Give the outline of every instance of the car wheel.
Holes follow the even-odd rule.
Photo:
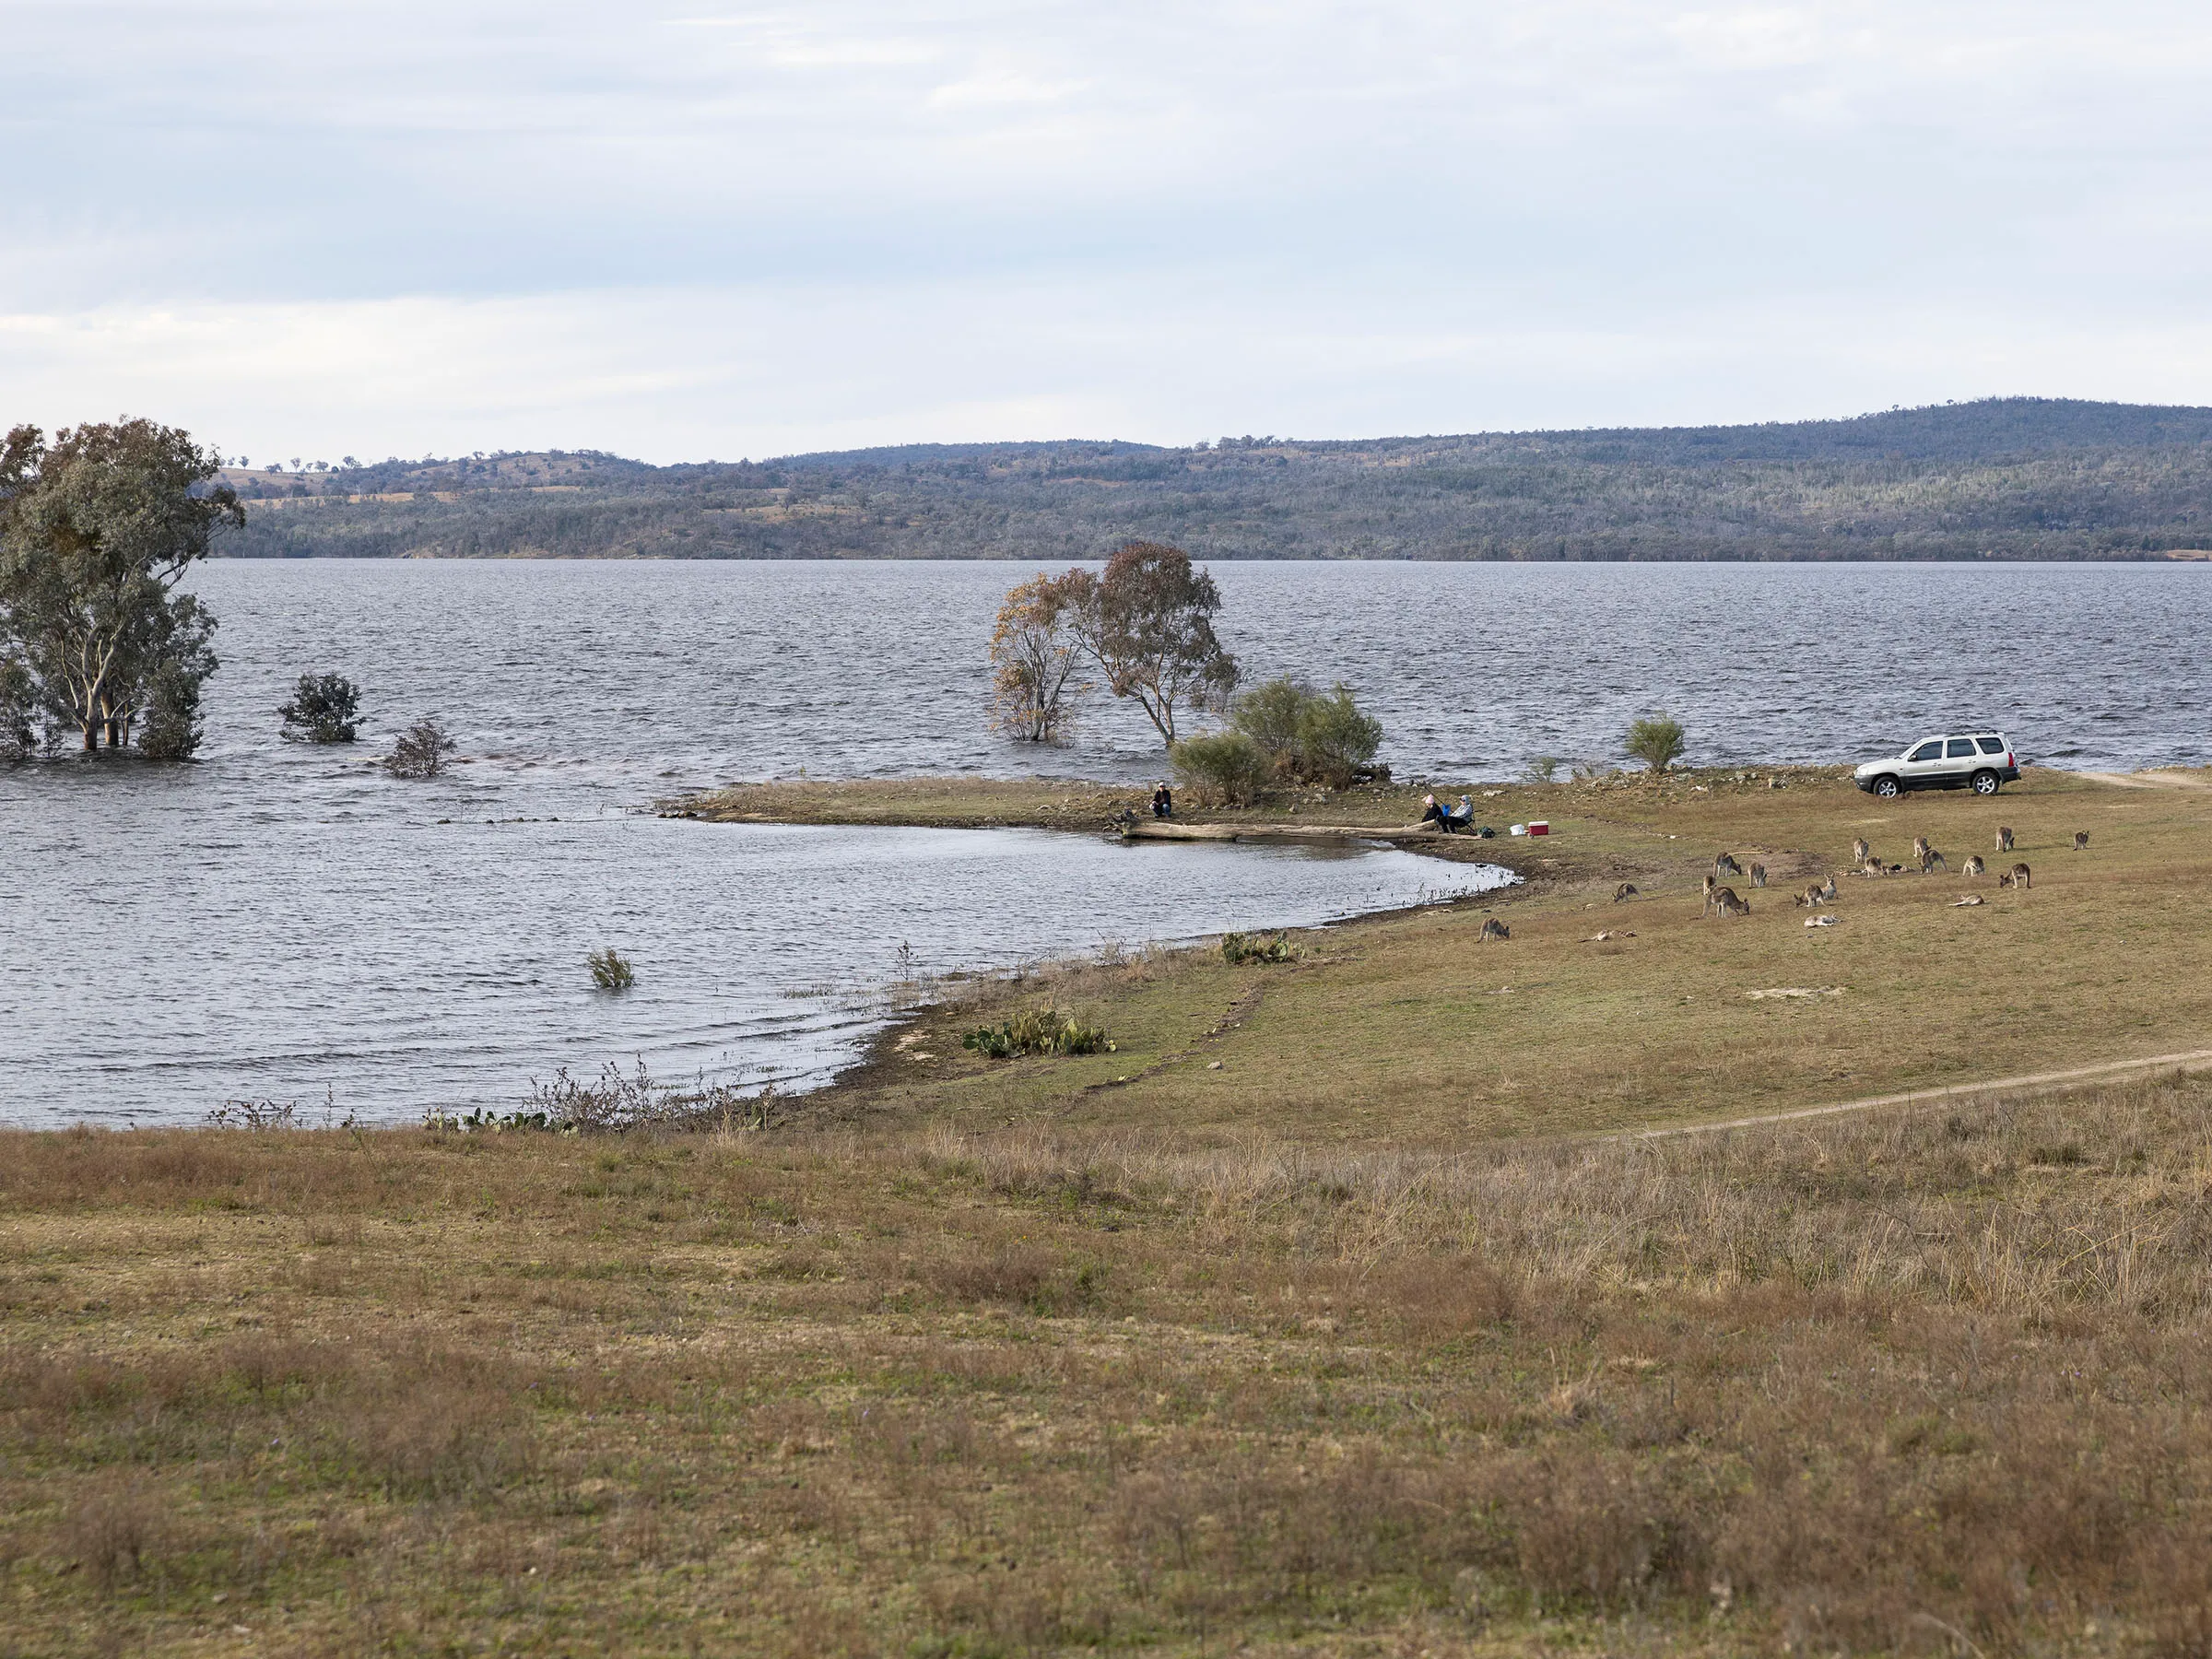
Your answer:
[[[1900,794],[1900,786],[1898,779],[1891,776],[1882,776],[1876,781],[1873,789],[1874,795],[1885,799],[1896,798]]]
[[[1994,771],[1984,770],[1975,772],[1971,786],[1979,796],[1993,796],[1999,792],[2000,781]]]

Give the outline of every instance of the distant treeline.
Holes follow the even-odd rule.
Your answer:
[[[1245,436],[1181,450],[1112,441],[922,445],[736,463],[654,466],[594,452],[510,454],[298,470],[231,469],[251,520],[225,550],[260,557],[1098,558],[1130,537],[1172,543],[1207,559],[2130,559],[2212,546],[2212,410],[2018,398],[1900,410],[1850,419],[1768,425],[1307,441]]]

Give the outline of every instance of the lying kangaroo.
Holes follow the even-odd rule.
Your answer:
[[[1962,868],[1962,875],[1969,877],[1979,877],[1985,872],[1985,864],[1981,855],[1975,854],[1968,857]]]
[[[1710,902],[1713,912],[1723,916],[1748,916],[1751,912],[1751,907],[1747,900],[1739,898],[1732,888],[1723,887],[1717,889],[1712,896]]]
[[[1995,851],[2001,854],[2013,851],[2015,833],[2012,828],[1999,825],[1996,831],[1996,841]]]
[[[1481,942],[1511,939],[1510,927],[1493,917],[1485,920],[1479,937]]]
[[[2031,886],[2030,867],[2025,863],[2017,863],[2010,871],[2000,876],[1998,881],[2000,887],[2007,887],[2018,889],[2029,889]]]
[[[1742,867],[1729,853],[1722,852],[1714,858],[1714,874],[1716,877],[1722,876],[1734,876],[1742,874]]]
[[[1919,865],[1921,873],[1924,875],[1931,874],[1936,866],[1940,865],[1948,873],[1947,860],[1942,853],[1931,847],[1924,846],[1919,853]]]
[[[1764,888],[1767,885],[1767,871],[1763,864],[1756,861],[1749,865],[1749,885],[1755,888]]]
[[[2089,842],[2089,833],[2086,831],[2077,831],[2074,837],[2073,843],[2073,850],[2077,851],[2087,850]]]
[[[1639,895],[1639,889],[1631,883],[1624,882],[1618,886],[1613,899],[1616,903],[1627,900]]]
[[[1853,860],[1854,865],[1863,866],[1868,863],[1871,855],[1870,844],[1865,838],[1858,838],[1853,841]]]

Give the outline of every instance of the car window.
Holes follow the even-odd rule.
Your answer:
[[[2006,752],[2003,741],[1997,737],[1983,736],[1976,739],[1982,752],[1988,755],[1998,755]]]
[[[1943,751],[1943,744],[1941,740],[1932,740],[1922,745],[1908,756],[1908,759],[1915,761],[1924,761],[1941,759]]]
[[[1973,740],[1965,738],[1954,738],[1947,742],[1947,758],[1971,758],[1976,752]]]

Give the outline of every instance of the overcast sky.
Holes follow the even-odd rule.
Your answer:
[[[959,4],[320,0],[0,0],[0,135],[14,164],[0,206],[0,422],[152,414],[256,459],[591,446],[665,462],[905,441],[1087,436],[1180,442],[1245,431],[1305,437],[1802,418],[2006,393],[2212,404],[2212,7],[2129,0],[1666,6],[1601,0]]]

